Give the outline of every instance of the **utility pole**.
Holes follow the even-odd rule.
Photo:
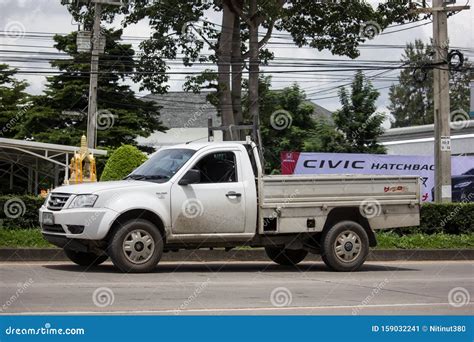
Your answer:
[[[434,146],[435,166],[435,202],[451,202],[451,158],[450,109],[449,82],[448,41],[447,19],[449,11],[460,11],[465,9],[469,9],[469,6],[446,6],[455,3],[455,0],[433,0],[432,8],[418,8],[413,11],[416,13],[432,13],[433,17],[433,40],[435,55],[433,75],[434,113],[434,124],[435,142]]]
[[[87,146],[92,149],[96,147],[97,119],[97,98],[99,53],[100,35],[100,29],[102,6],[99,2],[95,2],[94,11],[94,18],[92,42],[91,66],[90,71],[90,82],[89,93],[88,110],[87,133]]]
[[[447,10],[433,11],[433,40],[435,55],[435,64],[439,64],[433,71],[434,117],[435,139],[435,202],[451,202],[451,160],[450,111],[449,82],[449,74],[447,58],[448,50]],[[439,7],[443,7],[443,0],[433,0],[433,9]]]
[[[90,80],[88,110],[87,133],[87,144],[88,148],[95,148],[97,141],[97,100],[98,82],[99,60],[99,54],[103,53],[103,49],[105,45],[105,41],[101,45],[101,32],[100,28],[102,9],[102,5],[122,6],[122,0],[90,0],[94,5],[94,16],[93,29],[91,43],[91,57]],[[79,2],[85,0],[78,0]]]

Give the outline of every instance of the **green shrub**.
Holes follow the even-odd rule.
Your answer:
[[[427,233],[436,232],[443,232],[449,234],[466,234],[474,232],[474,203],[448,203],[446,204],[427,204],[422,207],[422,220],[421,224],[423,231]]]
[[[147,156],[135,147],[131,145],[123,145],[116,149],[110,156],[105,166],[101,176],[100,181],[121,180],[148,159]]]
[[[22,195],[2,195],[0,198],[0,226],[9,229],[27,229],[34,228],[39,226],[39,215],[38,210],[44,202],[43,198],[38,196]]]
[[[420,233],[431,234],[441,233],[450,234],[470,234],[474,232],[474,203],[426,203],[422,205],[420,213],[420,226],[416,227],[402,228],[393,231],[400,234]]]

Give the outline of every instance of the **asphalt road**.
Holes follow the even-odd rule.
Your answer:
[[[323,264],[317,262],[303,263],[297,268],[289,268],[263,262],[161,263],[152,274],[118,274],[109,262],[89,270],[66,262],[0,263],[0,314],[83,314],[106,313],[120,314],[215,315],[292,314],[341,315],[393,314],[450,315],[473,314],[474,308],[474,288],[474,263],[470,261],[435,262],[368,262],[361,271],[353,273],[341,273],[329,272]]]

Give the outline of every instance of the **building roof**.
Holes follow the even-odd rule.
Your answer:
[[[28,193],[33,193],[38,194],[41,181],[45,181],[53,186],[60,186],[59,172],[64,170],[64,177],[68,179],[68,167],[70,160],[74,153],[81,148],[78,146],[71,146],[5,138],[0,138],[0,173],[3,175],[10,175],[0,180],[4,181],[2,187],[8,188],[5,182],[9,183],[9,190],[14,192],[14,187],[19,186],[18,190],[27,189]],[[108,151],[95,149],[89,150],[95,155],[106,155]]]
[[[217,109],[206,100],[207,92],[197,93],[179,91],[181,92],[170,92],[163,94],[149,94],[142,98],[144,101],[154,101],[161,107],[160,112],[160,118],[166,127],[173,128],[187,128],[208,127],[208,118],[211,117],[214,125],[220,125],[221,120],[217,113]],[[332,112],[318,105],[311,101],[305,101],[314,107],[313,118],[325,118],[331,120],[332,116]]]
[[[73,146],[54,144],[23,140],[4,138],[0,138],[0,148],[19,148],[27,150],[42,151],[42,152],[46,151],[58,153],[60,152],[63,153],[69,152],[73,153],[78,150],[79,150],[79,146]],[[89,150],[95,155],[106,155],[108,151],[104,150],[94,149]]]
[[[382,136],[377,140],[380,142],[398,141],[402,140],[417,139],[434,137],[434,124],[427,124],[429,125],[411,126],[409,127],[393,128],[386,130]],[[474,134],[474,120],[455,122],[452,123],[451,134],[453,136],[459,135]]]
[[[208,127],[208,117],[213,118],[213,124],[220,125],[221,121],[214,106],[207,102],[206,97],[208,93],[176,92],[169,92],[165,94],[149,94],[142,98],[142,100],[155,102],[161,107],[160,112],[160,118],[164,125],[169,128],[187,128]]]
[[[206,98],[209,93],[205,92],[199,93],[185,92],[181,91],[179,92],[169,92],[165,94],[149,94],[142,98],[144,101],[153,101],[161,106],[160,113],[160,118],[164,125],[170,129],[165,132],[156,131],[147,137],[138,137],[136,140],[139,145],[153,147],[158,147],[178,144],[190,141],[207,141],[207,136],[208,118],[211,117],[215,127],[221,125],[221,119],[217,114],[216,108],[208,102]],[[332,122],[332,113],[326,109],[318,105],[311,101],[306,101],[314,107],[313,118],[325,118]],[[222,141],[222,132],[215,132],[214,140],[218,141]]]

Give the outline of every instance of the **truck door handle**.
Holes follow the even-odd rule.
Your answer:
[[[238,193],[231,191],[229,192],[224,196],[231,197],[240,197],[242,196],[241,193]]]

